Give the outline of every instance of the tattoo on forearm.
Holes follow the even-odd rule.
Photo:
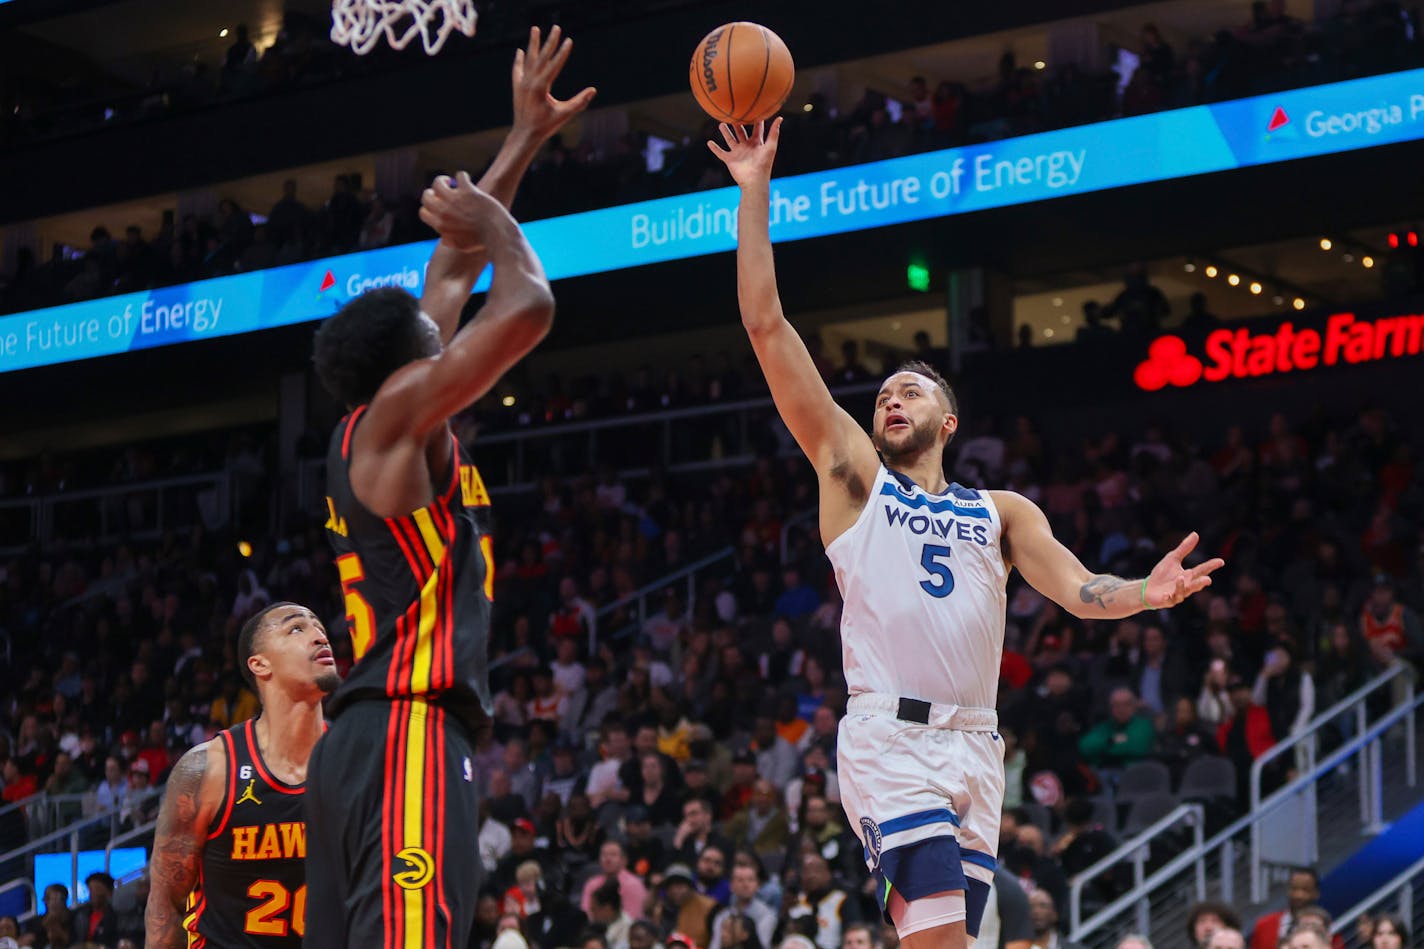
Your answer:
[[[1095,603],[1102,609],[1108,609],[1106,598],[1119,589],[1130,585],[1130,581],[1111,575],[1099,575],[1082,585],[1079,592],[1081,601],[1085,603]]]
[[[207,747],[199,746],[188,751],[173,769],[161,804],[155,836],[155,846],[149,868],[151,891],[146,910],[146,945],[151,949],[179,949],[187,945],[187,934],[183,925],[187,900],[197,880],[207,828],[198,826],[201,811],[200,795],[207,764]]]

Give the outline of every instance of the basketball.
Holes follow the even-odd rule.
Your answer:
[[[707,34],[697,46],[691,60],[689,74],[692,91],[702,109],[719,122],[749,124],[775,116],[790,93],[794,80],[794,64],[786,44],[770,29],[755,23],[740,21],[721,26]]]

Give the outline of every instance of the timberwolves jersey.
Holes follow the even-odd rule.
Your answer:
[[[943,496],[926,493],[907,477],[881,466],[858,521],[826,547],[844,601],[841,628],[845,674],[849,693],[873,692],[982,709],[995,707],[1004,634],[1007,572],[1000,546],[1001,520],[988,493],[951,484]]]
[[[344,594],[355,664],[333,697],[329,710],[334,717],[355,700],[425,697],[436,701],[475,730],[490,709],[487,648],[494,575],[489,527],[489,497],[479,473],[454,438],[452,466],[438,481],[437,496],[431,504],[402,517],[382,518],[369,511],[355,497],[348,478],[352,437],[365,409],[364,405],[346,417],[334,432],[327,461],[327,534],[333,547]]]
[[[303,787],[289,785],[275,778],[266,767],[257,745],[253,719],[218,734],[227,759],[227,783],[216,824],[207,837],[198,882],[189,898],[186,925],[190,949],[227,949],[231,947],[260,947],[264,949],[300,949],[305,928],[307,888],[305,884],[306,833],[302,807]]]

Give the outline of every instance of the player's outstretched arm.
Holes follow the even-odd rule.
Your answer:
[[[438,355],[409,363],[390,376],[376,394],[354,436],[351,479],[354,494],[369,510],[381,517],[403,516],[431,502],[433,475],[448,470],[453,447],[446,420],[488,392],[504,373],[544,338],[552,324],[554,301],[541,264],[516,223],[500,203],[474,186],[462,172],[453,187],[443,180],[424,193],[421,217],[444,236],[490,248],[495,273],[483,307]]]
[[[737,259],[739,304],[743,322],[782,419],[821,477],[841,475],[846,484],[854,479],[868,489],[879,461],[867,433],[834,401],[799,334],[784,316],[778,292],[770,234],[770,176],[783,120],[774,119],[768,131],[762,122],[750,131],[738,126],[722,124],[726,150],[709,141],[709,148],[726,166],[740,188]]]
[[[512,71],[514,121],[510,133],[477,186],[509,209],[531,162],[548,139],[589,106],[597,91],[589,86],[567,100],[556,99],[550,90],[572,52],[572,40],[562,37],[560,26],[554,26],[544,40],[538,27],[531,28],[527,49],[516,51]],[[431,256],[421,307],[440,326],[442,342],[448,343],[458,329],[459,317],[481,272],[491,259],[488,250],[482,246],[464,247],[442,239]]]
[[[226,759],[212,742],[205,742],[188,750],[174,767],[167,783],[157,820],[154,849],[149,867],[150,891],[145,913],[146,945],[150,949],[180,949],[188,944],[184,921],[187,900],[198,879],[203,850],[226,774]]]
[[[1035,504],[1015,492],[995,491],[990,493],[1002,516],[1006,554],[1032,587],[1078,618],[1121,619],[1145,610],[1172,607],[1211,585],[1211,574],[1225,563],[1218,557],[1187,569],[1182,563],[1200,540],[1194,531],[1162,559],[1146,578],[1127,579],[1105,574],[1093,574],[1053,536],[1048,520]]]

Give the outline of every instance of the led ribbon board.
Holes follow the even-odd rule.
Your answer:
[[[1424,69],[1125,119],[774,180],[770,224],[774,242],[792,241],[1147,183],[1366,148],[1424,138]],[[0,372],[4,372],[317,320],[367,288],[394,284],[419,294],[432,242],[423,242],[0,317]],[[728,251],[735,247],[736,189],[730,187],[531,222],[524,229],[554,280]],[[475,290],[489,285],[486,273]]]

